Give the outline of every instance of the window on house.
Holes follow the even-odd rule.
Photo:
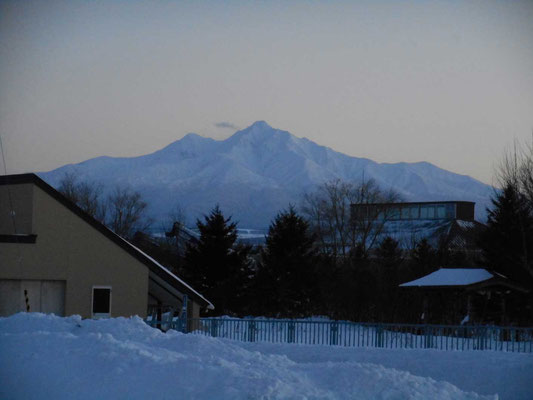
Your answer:
[[[111,287],[93,287],[92,306],[92,312],[93,318],[105,318],[111,316]]]

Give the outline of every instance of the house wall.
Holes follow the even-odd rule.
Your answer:
[[[32,202],[33,184],[18,184],[16,185],[6,185],[0,186],[0,233],[5,234],[28,234],[32,233]],[[14,210],[16,231],[13,222],[12,212]]]
[[[29,185],[11,185],[11,195],[18,200],[16,219],[17,224],[37,235],[36,244],[0,243],[0,279],[65,281],[65,315],[78,314],[85,318],[92,317],[92,286],[112,286],[111,317],[133,315],[146,316],[148,299],[148,277],[149,271],[147,267],[37,186]],[[4,216],[0,233],[9,233]],[[0,196],[4,202],[6,186],[2,186]]]

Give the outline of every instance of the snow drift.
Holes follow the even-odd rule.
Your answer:
[[[531,398],[533,392],[528,385],[533,377],[533,361],[530,355],[505,353],[453,352],[332,348],[328,346],[310,346],[243,343],[169,331],[165,334],[146,325],[140,318],[99,320],[82,320],[77,316],[63,318],[41,314],[22,313],[6,318],[0,318],[0,399],[72,399],[144,399],[152,397],[167,399],[496,399],[498,391],[505,398]],[[466,390],[446,381],[457,380]],[[428,371],[439,380],[427,375]],[[420,376],[413,374],[414,369]]]

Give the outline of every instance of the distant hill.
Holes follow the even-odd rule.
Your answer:
[[[290,204],[299,204],[303,193],[313,190],[318,184],[336,178],[348,181],[359,181],[364,173],[365,179],[374,178],[385,189],[394,188],[408,201],[459,200],[476,202],[476,219],[485,220],[485,208],[490,202],[492,187],[470,177],[449,172],[426,162],[410,163],[378,163],[368,159],[348,156],[303,138],[298,138],[286,131],[275,129],[263,121],[258,121],[247,128],[237,132],[227,139],[219,141],[191,133],[160,150],[148,155],[129,158],[99,157],[76,164],[70,164],[51,171],[39,174],[44,180],[56,187],[66,172],[75,172],[81,180],[100,182],[109,190],[118,185],[128,185],[140,192],[149,204],[149,213],[157,220],[164,219],[177,204],[185,210],[192,224],[196,217],[207,214],[217,202],[226,215],[232,215],[242,228],[266,228],[277,213]]]

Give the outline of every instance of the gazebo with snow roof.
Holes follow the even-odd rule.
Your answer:
[[[495,272],[480,268],[440,268],[440,269],[422,277],[399,285],[400,288],[416,291],[423,295],[423,301],[421,318],[423,322],[455,323],[478,322],[507,323],[506,308],[509,297],[518,293],[528,293],[527,289],[502,275]],[[435,321],[431,314],[441,314],[440,320]]]

